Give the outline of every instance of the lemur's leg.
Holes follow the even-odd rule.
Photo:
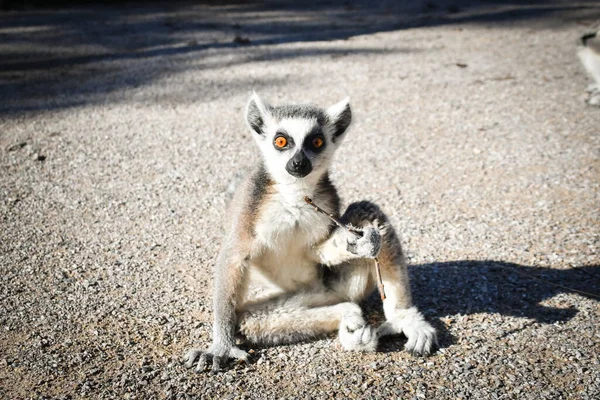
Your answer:
[[[376,224],[381,234],[381,249],[378,256],[381,266],[381,271],[386,297],[383,304],[386,321],[378,330],[379,336],[401,333],[404,333],[408,340],[404,348],[410,352],[421,354],[428,354],[437,340],[435,329],[427,322],[412,303],[409,278],[406,264],[400,241],[387,217],[378,206],[370,202],[362,201],[350,205],[341,218],[343,222],[359,227],[364,227]],[[352,282],[365,281],[364,274],[356,267],[358,260],[350,262],[355,268],[342,275],[342,280],[336,289],[340,291],[346,289],[349,297],[354,298],[358,293],[356,286],[351,284]],[[370,275],[369,284],[365,284],[365,296],[371,292],[375,275],[373,261],[362,259],[361,264],[367,264]]]
[[[341,302],[341,297],[331,290],[324,289],[317,291],[300,292],[292,295],[283,295],[258,303],[245,306],[244,310],[238,313],[239,329],[241,334],[245,336],[250,342],[274,345],[291,343],[313,339],[339,330],[339,338],[344,350],[374,351],[377,344],[377,334],[374,328],[366,324],[360,308],[356,303],[348,302]]]

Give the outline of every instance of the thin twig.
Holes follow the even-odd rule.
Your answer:
[[[374,259],[375,263],[375,267],[377,279],[377,284],[380,295],[382,301],[386,299],[386,297],[384,289],[384,285],[382,280],[380,264],[377,256]]]
[[[304,197],[305,202],[312,206],[316,211],[321,213],[325,215],[339,227],[343,228],[356,235],[360,237],[362,236],[362,232],[354,227],[342,224],[340,220],[336,218],[333,214],[327,212],[314,203],[309,196]],[[376,256],[374,259],[375,263],[375,267],[377,279],[377,284],[381,299],[384,300],[386,299],[381,273],[379,260]]]

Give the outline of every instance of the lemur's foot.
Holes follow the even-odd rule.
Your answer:
[[[437,345],[437,335],[435,329],[427,322],[424,319],[420,312],[414,307],[405,310],[399,311],[395,317],[387,321],[380,326],[378,330],[379,337],[403,333],[408,338],[405,348],[408,352],[414,355],[429,355],[433,347]]]
[[[377,333],[375,328],[367,324],[361,314],[360,308],[356,306],[359,310],[358,312],[353,312],[345,314],[340,322],[339,335],[340,342],[344,350],[351,351],[356,351],[371,352],[376,350],[378,340]]]
[[[382,245],[382,237],[375,223],[373,226],[368,226],[358,229],[362,232],[362,236],[359,237],[354,234],[349,234],[347,240],[347,250],[352,253],[363,258],[374,258],[378,255]]]
[[[248,353],[235,346],[228,346],[216,343],[213,343],[208,350],[192,349],[184,356],[185,366],[190,369],[198,359],[195,370],[197,372],[205,371],[209,363],[209,359],[212,358],[212,363],[211,372],[215,373],[220,371],[223,364],[230,358],[240,361],[246,362],[248,359]]]

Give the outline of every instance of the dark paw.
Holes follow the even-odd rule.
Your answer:
[[[377,229],[373,227],[367,227],[362,229],[362,236],[353,238],[350,238],[347,243],[347,251],[363,258],[375,258],[379,253],[382,243],[381,235]]]

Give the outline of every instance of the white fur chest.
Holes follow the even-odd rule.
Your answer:
[[[309,257],[308,253],[313,245],[322,241],[328,236],[330,223],[326,217],[318,213],[314,209],[304,202],[301,188],[295,188],[283,187],[266,198],[255,226],[256,243],[261,249],[259,255],[253,262],[254,266],[258,269],[273,283],[286,290],[296,290],[305,285],[309,285],[317,278],[318,274],[316,263]],[[292,192],[286,194],[286,189]]]

